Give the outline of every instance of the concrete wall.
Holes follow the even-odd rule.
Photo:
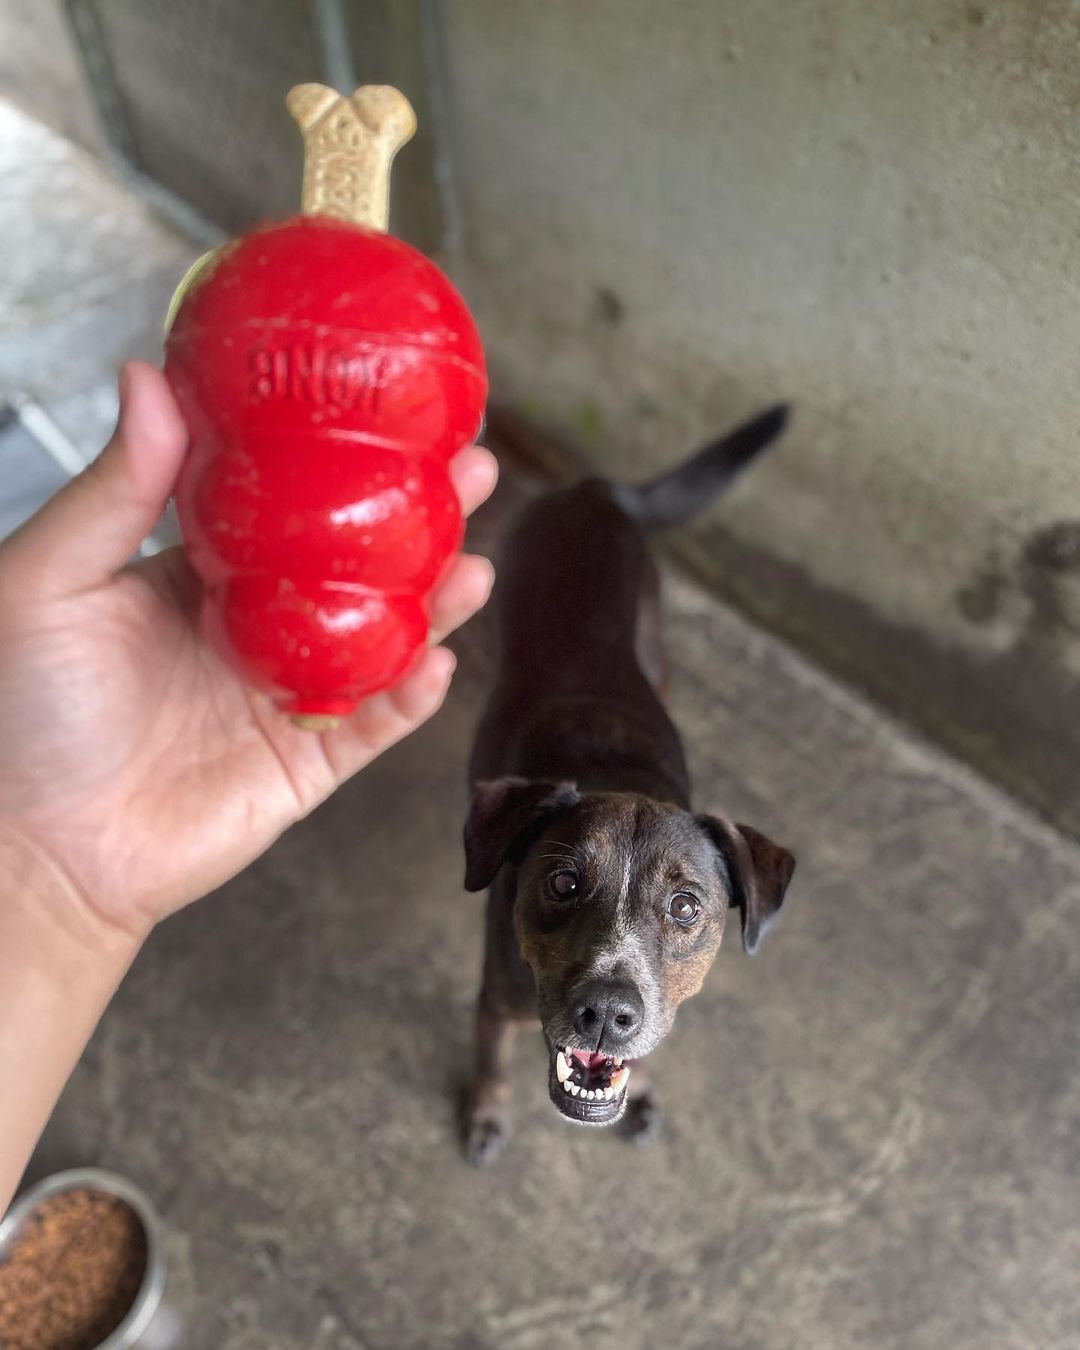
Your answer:
[[[9,98],[46,125],[85,148],[100,152],[104,144],[91,96],[86,89],[68,24],[64,20],[59,0],[0,0],[0,97]]]
[[[791,399],[796,417],[785,443],[675,548],[711,585],[1070,827],[1080,832],[1080,226],[1080,10],[1068,0],[1012,2],[702,0],[346,0],[351,57],[362,79],[402,81],[418,99],[440,34],[445,87],[426,118],[454,152],[452,183],[465,249],[457,264],[485,331],[498,391],[535,419],[567,433],[580,453],[615,474],[636,475],[670,462],[769,399]],[[83,144],[98,139],[55,0],[0,0],[0,87]],[[281,83],[282,56],[267,24],[245,67],[250,82]],[[397,173],[399,204],[418,182],[419,148],[404,152]],[[122,17],[132,0],[110,0],[107,11]],[[191,63],[178,63],[178,88],[188,86]],[[293,180],[283,161],[270,179]]]
[[[532,415],[570,434],[591,460],[618,475],[637,475],[670,461],[771,399],[792,399],[796,420],[782,448],[715,509],[687,547],[699,569],[745,606],[1073,827],[1080,827],[1080,686],[1080,9],[1067,1],[989,4],[942,0],[719,3],[715,0],[457,0],[443,9],[471,299],[481,319],[501,390]]]

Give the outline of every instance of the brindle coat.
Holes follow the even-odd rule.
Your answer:
[[[500,637],[497,679],[476,736],[471,765],[474,799],[465,834],[468,890],[488,888],[485,953],[467,1134],[468,1157],[483,1163],[500,1151],[509,1133],[509,1061],[514,1027],[539,1016],[550,1050],[582,1043],[574,1022],[575,997],[585,980],[615,981],[639,996],[641,1017],[621,1055],[638,1060],[667,1033],[679,1004],[699,989],[721,943],[728,907],[740,909],[744,947],[751,953],[778,911],[795,863],[790,854],[747,826],[691,812],[689,777],[679,736],[662,703],[667,665],[661,642],[659,577],[642,526],[677,523],[699,508],[783,428],[784,410],[774,410],[706,449],[676,471],[639,490],[592,481],[546,495],[528,507],[507,543],[493,600]],[[639,1065],[632,1071],[628,1125],[639,1134],[658,1118]],[[569,870],[577,880],[573,903],[558,899],[549,886],[553,872]],[[693,896],[698,915],[688,927],[674,921],[668,908],[679,895]],[[552,1077],[552,1098],[565,1114],[588,1121],[591,1111],[565,1098]]]

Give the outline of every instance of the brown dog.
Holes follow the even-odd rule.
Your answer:
[[[574,1122],[607,1126],[625,1114],[632,1135],[649,1132],[659,1117],[638,1062],[664,1038],[682,1001],[699,989],[721,943],[728,908],[740,910],[744,948],[751,954],[780,907],[795,864],[791,855],[748,826],[691,812],[688,774],[678,734],[661,702],[667,672],[660,634],[659,578],[643,531],[680,523],[699,510],[783,430],[787,409],[780,407],[761,415],[654,482],[635,488],[592,480],[545,496],[529,506],[507,542],[494,598],[500,641],[498,676],[477,734],[471,766],[475,794],[465,833],[467,890],[488,888],[486,942],[466,1143],[469,1160],[485,1164],[502,1149],[510,1129],[508,1068],[515,1025],[539,1018],[550,1052],[549,1091],[557,1109]]]

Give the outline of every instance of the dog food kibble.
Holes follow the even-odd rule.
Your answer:
[[[146,1269],[147,1251],[145,1232],[139,1218],[125,1202],[106,1193],[78,1187],[46,1198],[24,1223],[0,1260],[0,1350],[94,1350],[121,1323],[138,1293]]]

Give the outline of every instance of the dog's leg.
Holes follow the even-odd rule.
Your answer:
[[[628,1090],[627,1106],[619,1127],[625,1139],[639,1146],[649,1143],[656,1135],[662,1123],[663,1114],[655,1099],[648,1077],[642,1065],[634,1065]]]
[[[490,1163],[503,1149],[510,1135],[511,1119],[509,1071],[512,1045],[517,1027],[514,1022],[487,1011],[481,1001],[477,1013],[473,1076],[470,1089],[466,1127],[465,1148],[468,1161],[478,1166]]]

